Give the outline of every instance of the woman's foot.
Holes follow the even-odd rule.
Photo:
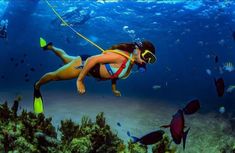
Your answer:
[[[51,50],[53,46],[53,43],[51,42],[47,43],[46,40],[41,37],[40,38],[40,47],[44,49],[42,50]]]
[[[35,82],[34,87],[35,90],[39,91],[40,87],[38,83],[39,82]]]
[[[47,50],[52,50],[53,48],[53,44],[54,43],[50,42],[45,46],[41,48],[44,48],[42,49],[46,51]]]

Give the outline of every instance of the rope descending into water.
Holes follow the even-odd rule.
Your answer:
[[[82,34],[77,31],[66,22],[60,15],[53,7],[48,1],[49,0],[45,0],[45,1],[47,4],[52,10],[57,17],[61,20],[64,25],[68,27],[75,33],[79,36],[87,41],[97,48],[102,52],[106,51],[103,49],[95,43],[86,37],[82,35]]]

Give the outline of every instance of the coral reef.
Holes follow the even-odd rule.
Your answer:
[[[227,144],[222,148],[220,149],[220,153],[235,153],[235,144]]]
[[[99,113],[96,118],[96,122],[94,123],[87,117],[86,116],[82,117],[81,124],[81,125],[75,123],[70,120],[61,121],[61,125],[60,130],[62,135],[61,140],[63,144],[65,144],[62,149],[62,150],[66,151],[68,147],[69,148],[71,149],[71,152],[80,152],[84,153],[93,152],[101,153],[106,152],[118,152],[118,149],[120,145],[124,143],[121,139],[118,138],[116,134],[113,134],[111,130],[109,125],[106,125],[105,120],[103,113]]]
[[[39,153],[43,152],[52,153],[117,153],[147,153],[147,146],[136,143],[128,142],[128,146],[125,145],[123,140],[119,139],[117,135],[112,132],[110,126],[106,124],[106,121],[103,113],[99,113],[96,117],[96,121],[94,123],[88,116],[83,116],[80,124],[74,122],[70,119],[62,120],[60,125],[58,129],[59,130],[58,135],[55,128],[51,122],[53,118],[47,118],[42,114],[35,114],[31,112],[24,110],[20,113],[18,113],[18,108],[22,97],[18,97],[14,102],[10,110],[7,102],[0,104],[0,152],[22,152]],[[153,149],[153,153],[158,153],[166,151],[173,153],[174,151],[170,149],[170,143],[168,138],[163,138],[165,139],[155,145]]]
[[[34,113],[23,110],[19,116],[17,113],[18,108],[21,97],[15,100],[13,105],[11,109],[9,109],[7,101],[0,106],[0,141],[2,145],[0,145],[0,150],[6,152],[16,151],[21,152],[48,152],[48,150],[52,150],[56,151],[58,144],[56,139],[57,135],[54,127],[51,122],[52,118],[45,118],[44,114],[35,115]]]
[[[152,150],[153,153],[167,153],[165,152],[170,153],[175,153],[176,151],[176,147],[172,147],[171,143],[173,142],[171,141],[170,141],[168,136],[166,135],[164,135],[163,139],[159,142],[153,145]]]
[[[129,141],[128,146],[129,153],[147,153],[147,146],[136,143],[131,143],[133,142]]]

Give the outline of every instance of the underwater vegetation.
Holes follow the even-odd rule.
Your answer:
[[[52,117],[45,117],[44,114],[37,114],[23,110],[20,112],[18,111],[22,98],[18,96],[14,101],[12,106],[10,107],[7,102],[0,104],[0,152],[22,152],[39,153],[43,152],[56,153],[147,153],[150,149],[154,153],[178,153],[177,146],[173,143],[174,139],[171,140],[170,136],[166,132],[162,137],[162,139],[151,145],[145,145],[139,142],[135,143],[130,139],[127,144],[123,140],[118,137],[117,132],[113,132],[111,128],[107,123],[103,113],[98,113],[94,122],[87,116],[83,116],[80,123],[76,123],[70,119],[62,120],[57,130],[52,123]],[[194,100],[186,106],[183,110],[189,114],[196,111],[198,109],[198,100]],[[225,144],[220,150],[221,153],[235,153],[235,144]],[[197,106],[196,110],[193,106]]]
[[[7,102],[6,102],[0,106],[0,142],[0,150],[6,152],[16,151],[21,152],[51,152],[56,151],[58,146],[59,146],[59,142],[56,138],[57,134],[54,127],[51,122],[52,118],[45,118],[44,114],[35,115],[34,113],[23,110],[20,115],[17,113],[19,104],[21,98],[19,98],[14,101],[13,105],[10,109]]]
[[[117,132],[112,131],[111,127],[107,124],[103,113],[98,113],[94,122],[87,116],[83,116],[80,123],[76,123],[70,119],[61,120],[59,127],[57,129],[52,123],[52,117],[45,117],[44,114],[37,114],[23,110],[19,110],[22,98],[18,96],[14,101],[12,106],[9,106],[7,102],[1,103],[0,106],[0,152],[27,152],[38,153],[42,152],[61,153],[95,153],[93,152],[102,153],[148,153],[151,149],[153,153],[179,153],[178,147],[168,133],[164,133],[163,138],[153,145],[146,145],[139,143],[133,143],[132,139],[128,140],[128,143],[118,137]],[[195,113],[200,107],[198,99],[190,101],[183,109],[182,109],[185,115]],[[220,150],[221,153],[234,153],[235,149],[235,144],[224,144]],[[185,151],[187,152],[187,148],[191,146],[187,146]]]
[[[227,145],[219,151],[221,151],[221,153],[235,153],[235,145],[231,147],[232,146]]]
[[[176,147],[171,145],[172,141],[171,141],[168,139],[170,138],[165,135],[161,141],[153,145],[152,152],[155,153],[175,153],[176,151]]]
[[[13,105],[10,109],[7,102],[0,105],[0,150],[3,152],[28,152],[32,153],[49,152],[84,153],[113,153],[117,152],[124,153],[147,153],[147,146],[139,143],[134,143],[129,141],[128,145],[125,145],[123,140],[118,137],[116,133],[113,132],[108,124],[106,124],[105,118],[103,113],[99,113],[96,117],[96,121],[94,123],[88,116],[82,116],[80,124],[75,123],[70,119],[62,120],[57,132],[55,127],[51,123],[52,119],[51,117],[47,118],[42,113],[37,115],[31,112],[24,110],[20,113],[18,112],[19,104],[21,100],[21,97],[16,98],[14,101]],[[153,150],[154,153],[160,153],[164,150],[170,152],[174,152],[174,148],[172,151],[170,148],[170,142],[168,137],[164,135],[164,139],[163,139],[154,145]]]

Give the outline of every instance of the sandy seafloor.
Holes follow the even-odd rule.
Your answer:
[[[180,106],[175,103],[175,105],[163,100],[138,99],[131,97],[115,97],[111,94],[107,96],[91,94],[80,96],[75,92],[66,92],[45,90],[43,92],[46,117],[50,116],[53,117],[53,123],[57,128],[60,123],[60,120],[70,118],[77,122],[80,122],[81,116],[86,115],[95,120],[95,116],[100,112],[104,112],[108,124],[112,127],[113,131],[117,132],[119,137],[126,141],[129,139],[126,133],[128,129],[132,135],[141,136],[151,131],[159,129],[159,126],[169,123],[173,115],[183,104]],[[223,117],[214,112],[203,114],[199,112],[190,116],[185,116],[186,124],[187,127],[191,127],[187,139],[185,152],[182,149],[182,144],[177,147],[178,152],[191,153],[219,153],[220,148],[226,144],[235,145],[235,132],[232,132],[232,128],[230,122]],[[21,104],[21,108],[25,108],[28,110],[33,110],[32,105],[26,105],[26,103],[32,103],[32,91],[24,91],[22,95],[23,96],[23,100]],[[11,103],[17,93],[13,91],[11,92],[0,92],[0,102],[7,100]],[[117,122],[121,122],[121,127],[117,126]],[[169,129],[164,130],[169,134]],[[149,152],[151,152],[151,147],[149,147]]]

